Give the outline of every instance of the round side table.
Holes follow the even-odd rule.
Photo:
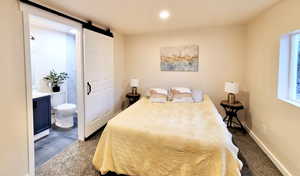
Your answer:
[[[128,98],[129,103],[128,108],[130,106],[139,100],[141,95],[140,94],[136,94],[128,93],[126,96],[127,100]]]
[[[238,101],[236,103],[232,104],[231,104],[226,100],[222,100],[220,104],[224,109],[226,114],[224,118],[223,117],[223,121],[227,124],[227,128],[237,128],[243,131],[243,132],[247,132],[246,131],[242,124],[238,118],[237,113],[238,111],[244,109],[244,107],[242,103]],[[234,127],[233,125],[234,123]]]

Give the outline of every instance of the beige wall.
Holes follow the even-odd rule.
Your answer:
[[[224,82],[230,80],[240,82],[242,90],[249,91],[249,109],[247,117],[248,125],[270,150],[294,176],[300,173],[300,167],[298,160],[300,155],[298,135],[300,131],[300,109],[294,106],[276,99],[279,37],[283,34],[300,28],[300,0],[285,0],[252,21],[248,26],[248,34],[243,26],[233,26],[210,28],[189,31],[125,36],[116,34],[115,43],[115,61],[116,109],[120,108],[125,91],[124,87],[128,87],[128,79],[135,77],[141,80],[141,92],[150,87],[187,86],[200,89],[211,96],[216,104],[225,96],[223,90]],[[1,83],[0,90],[1,94],[0,105],[1,118],[3,123],[0,123],[0,175],[24,176],[28,172],[27,139],[25,83],[21,14],[16,0],[0,0],[0,7],[1,25],[0,32],[1,36],[0,45],[1,50],[0,67]],[[160,72],[159,48],[165,46],[176,46],[185,44],[198,44],[200,49],[199,72]]]
[[[5,175],[18,176],[24,176],[27,172],[27,146],[26,111],[25,86],[24,55],[22,40],[23,39],[22,32],[22,27],[21,14],[18,5],[17,0],[0,0],[0,13],[1,23],[0,32],[1,36],[0,43],[1,52],[0,61],[0,78],[1,82],[0,91],[1,96],[0,101],[0,116],[1,120],[0,127],[0,175],[7,176]]]
[[[225,27],[206,28],[190,31],[153,34],[135,35],[126,36],[125,45],[127,84],[130,79],[135,77],[139,79],[141,87],[138,92],[145,92],[146,89],[152,87],[163,87],[167,88],[173,86],[186,86],[196,89],[200,89],[209,94],[215,103],[219,104],[220,100],[225,98],[224,89],[224,83],[230,80],[239,82],[243,88],[243,75],[245,55],[245,35],[246,29],[242,26],[229,26]],[[180,46],[187,44],[195,44],[199,45],[199,72],[164,72],[160,71],[160,47],[171,46]]]
[[[284,34],[300,28],[300,13],[299,9],[300,5],[300,0],[285,0],[275,6],[255,19],[248,25],[247,48],[248,55],[246,64],[247,68],[245,73],[248,92],[249,90],[249,113],[247,117],[248,124],[257,137],[263,142],[292,175],[299,175],[300,171],[300,163],[299,165],[300,152],[299,148],[300,142],[299,138],[300,130],[300,108],[281,101],[277,99],[277,79],[279,55],[279,38]]]
[[[23,43],[23,33],[22,16],[19,7],[18,0],[0,0],[0,7],[1,24],[0,32],[1,36],[0,45],[1,50],[0,67],[1,84],[0,89],[1,94],[0,103],[1,120],[0,127],[0,176],[25,176],[28,172],[27,128],[26,113],[25,65]],[[115,103],[116,112],[120,109],[123,97],[124,85],[123,77],[125,68],[124,65],[124,38],[121,34],[115,33],[114,44],[114,56],[115,78]]]
[[[124,100],[124,93],[125,95],[126,89],[125,91],[126,85],[124,84],[125,74],[125,39],[123,35],[119,33],[115,32],[114,33],[114,81],[115,91],[114,89],[115,97],[115,111],[116,113],[120,111],[122,107],[122,103]]]

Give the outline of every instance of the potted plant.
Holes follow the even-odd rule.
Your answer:
[[[48,81],[50,84],[52,88],[53,93],[54,92],[60,92],[60,85],[62,85],[67,78],[69,78],[67,73],[64,72],[58,73],[54,70],[51,70],[49,74],[50,75],[45,76],[44,79]]]

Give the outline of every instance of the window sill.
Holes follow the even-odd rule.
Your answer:
[[[300,108],[300,102],[286,99],[278,98],[280,100],[295,106]]]

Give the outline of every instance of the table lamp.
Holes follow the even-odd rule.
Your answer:
[[[137,95],[137,89],[139,86],[139,80],[137,79],[132,79],[131,78],[130,85],[132,88],[132,93],[133,95]]]
[[[239,84],[234,82],[226,82],[225,85],[225,92],[228,93],[227,100],[229,104],[234,104],[236,103],[236,99],[235,95],[239,93]]]

